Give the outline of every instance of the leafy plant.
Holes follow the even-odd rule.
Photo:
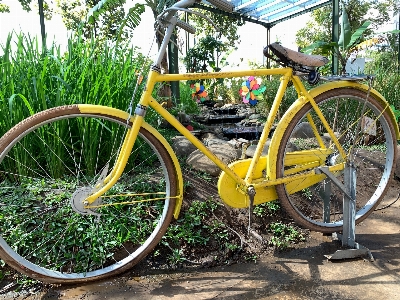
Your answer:
[[[257,262],[258,256],[255,254],[248,254],[250,255],[245,255],[246,262],[247,261],[251,261],[255,263]]]
[[[262,203],[262,204],[255,206],[253,212],[256,216],[261,217],[269,215],[273,215],[280,211],[281,208],[280,205],[279,201],[272,201],[270,202]]]
[[[397,110],[392,104],[390,107],[392,110],[394,114],[397,121],[399,121],[400,115],[400,110]]]
[[[306,239],[303,234],[297,230],[294,226],[290,225],[280,222],[275,222],[268,226],[269,230],[273,235],[270,240],[269,244],[281,249],[285,249],[292,243],[303,241]]]
[[[226,60],[230,53],[228,45],[225,44],[211,36],[207,36],[200,39],[198,43],[192,48],[188,52],[184,59],[185,67],[188,72],[210,72],[208,71],[218,72],[227,64]],[[217,87],[223,84],[224,80],[222,77],[218,79],[209,79],[202,82],[209,94],[211,100],[218,96]],[[189,80],[189,84],[194,83]]]
[[[336,54],[338,58],[342,68],[340,73],[345,74],[345,70],[346,64],[351,55],[356,49],[357,45],[361,44],[365,40],[363,35],[371,23],[371,21],[366,21],[357,29],[353,33],[350,27],[350,23],[345,7],[343,7],[340,37],[338,42],[334,42],[318,41],[303,49],[303,51],[307,53],[312,51],[317,48],[322,50],[324,54],[325,53],[331,53]]]
[[[169,254],[167,259],[168,261],[171,265],[175,266],[184,261],[185,259],[183,255],[183,250],[181,249],[172,249],[172,254]]]
[[[137,2],[134,6],[129,9],[127,14],[122,18],[120,24],[115,24],[119,27],[114,31],[116,31],[115,38],[117,41],[121,41],[122,35],[124,31],[125,27],[128,27],[131,31],[138,26],[141,20],[141,15],[145,10],[145,6]],[[100,0],[94,7],[89,10],[87,17],[87,22],[92,25],[96,23],[103,15],[108,13],[116,8],[120,7],[127,1],[123,0]]]

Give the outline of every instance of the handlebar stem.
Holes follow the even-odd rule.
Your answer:
[[[159,49],[155,63],[155,66],[159,67],[161,66],[161,62],[163,58],[164,54],[166,50],[171,37],[173,33],[174,29],[176,25],[177,19],[176,17],[172,17],[168,22],[168,25],[161,45]]]
[[[163,17],[164,12],[160,14],[157,18],[158,19],[162,19],[163,21],[161,22],[168,23],[167,28],[161,45],[159,49],[155,63],[155,66],[159,68],[161,66],[161,62],[168,45],[169,42],[172,35],[177,22],[177,18],[175,16],[176,12],[181,8],[186,8],[191,6],[198,0],[181,0],[170,7],[169,11]],[[173,8],[177,8],[178,9],[173,9]]]
[[[186,8],[192,6],[197,1],[195,0],[182,0],[169,7],[172,8],[177,8],[179,11],[179,8]],[[172,9],[172,10],[169,11],[164,18],[167,22],[174,16],[177,10]]]

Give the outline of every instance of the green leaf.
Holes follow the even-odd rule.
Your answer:
[[[396,110],[394,106],[392,105],[390,105],[390,107],[392,110],[395,117],[397,121],[399,121],[400,115],[400,110]]]
[[[311,54],[315,49],[320,49],[326,52],[333,51],[336,46],[337,48],[337,43],[333,42],[318,41],[302,49],[303,52],[307,54]]]
[[[353,47],[354,46],[359,43],[360,39],[365,31],[369,26],[372,23],[369,21],[365,21],[363,25],[357,29],[351,37],[351,39],[349,42],[349,43],[345,49],[349,49]]]
[[[351,32],[350,23],[348,17],[347,12],[344,6],[343,5],[342,19],[341,26],[341,30],[340,37],[338,43],[340,48],[341,47],[343,49],[347,49],[350,41],[351,39]]]
[[[56,79],[62,83],[67,90],[72,92],[73,90],[70,85],[66,82],[59,76],[51,76],[51,77]]]
[[[138,26],[141,20],[140,16],[145,10],[145,6],[142,4],[136,3],[135,6],[130,8],[126,18],[129,22],[129,26],[132,30],[133,29]]]
[[[9,6],[0,3],[0,13],[10,13]]]
[[[93,24],[98,18],[101,14],[107,11],[108,11],[114,7],[123,5],[126,2],[123,0],[101,0],[91,9],[89,11],[87,15],[86,20],[88,23]]]
[[[131,29],[133,30],[135,28],[140,24],[141,18],[140,19],[141,14],[145,11],[145,6],[142,4],[136,3],[135,6],[130,8],[128,13],[123,20],[118,30],[118,40],[120,39],[123,32],[124,27],[127,26]]]
[[[257,95],[256,98],[258,100],[263,100],[263,96],[261,95]]]
[[[22,99],[25,105],[29,111],[30,115],[33,115],[34,113],[34,112],[29,102],[24,95],[20,94],[13,94],[9,99],[9,108],[10,114],[12,117],[13,106],[15,97],[18,96]]]

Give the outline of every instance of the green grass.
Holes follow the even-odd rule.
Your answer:
[[[0,112],[2,116],[0,123],[0,135],[2,135],[9,129],[18,122],[34,113],[56,106],[83,103],[104,105],[126,110],[133,93],[138,73],[143,66],[146,75],[150,63],[134,48],[112,48],[98,44],[94,41],[83,41],[78,36],[69,40],[67,49],[64,53],[60,48],[54,45],[43,54],[39,49],[37,40],[22,34],[14,37],[10,34],[7,40],[0,48],[3,53],[0,57]],[[135,97],[136,102],[141,93],[141,88]]]

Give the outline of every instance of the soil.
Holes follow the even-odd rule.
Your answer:
[[[223,219],[234,228],[243,239],[245,249],[240,252],[222,253],[215,252],[218,247],[199,247],[190,250],[197,259],[194,263],[188,262],[172,266],[164,260],[155,261],[150,257],[131,270],[117,277],[103,281],[73,286],[60,286],[35,284],[24,290],[16,290],[17,284],[9,278],[0,282],[0,299],[163,299],[391,299],[400,299],[400,201],[394,202],[398,197],[400,190],[400,181],[392,180],[388,194],[374,213],[356,227],[356,241],[370,250],[374,260],[364,253],[361,257],[342,260],[328,260],[325,255],[334,254],[354,254],[354,250],[342,251],[347,249],[338,241],[316,232],[301,231],[307,240],[290,245],[286,250],[278,250],[266,243],[267,237],[259,227],[260,235],[246,236],[247,210],[230,210],[222,208],[215,212],[214,217]],[[194,199],[205,200],[211,198],[218,199],[215,184],[190,176],[191,186],[185,197],[186,204]],[[266,226],[266,222],[279,221],[291,223],[291,219],[283,213],[275,217],[264,220],[255,220],[255,226]],[[234,222],[229,220],[229,216],[234,217]],[[216,261],[215,256],[221,257]]]

